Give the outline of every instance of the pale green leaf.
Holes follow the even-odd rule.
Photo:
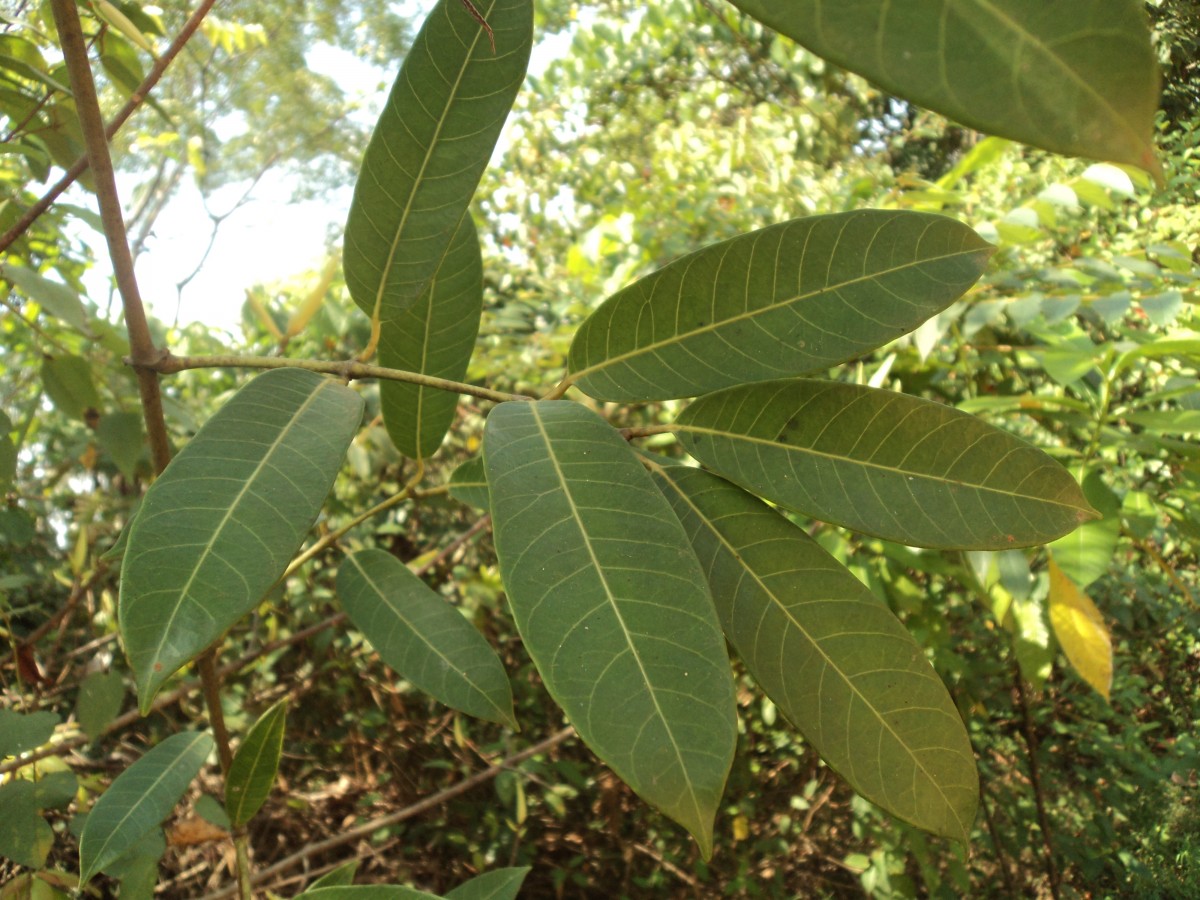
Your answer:
[[[677,418],[680,440],[689,452],[719,474],[772,501],[806,515],[910,546],[971,549],[1000,549],[1041,544],[1064,534],[1095,515],[1071,474],[1042,451],[974,417],[939,404],[888,391],[834,382],[794,379],[728,389],[698,399]]]
[[[443,900],[435,895],[408,887],[384,885],[359,885],[357,886],[331,886],[311,889],[297,896],[294,900]]]
[[[469,213],[463,217],[430,285],[415,303],[382,325],[378,357],[382,366],[460,382],[466,376],[482,312],[482,262],[476,229]],[[454,419],[459,397],[455,393],[411,383],[384,379],[380,381],[381,405],[387,432],[400,452],[412,458],[424,458],[435,454]]]
[[[908,0],[901,4],[880,0],[731,0],[736,6],[831,61],[860,74],[889,91],[978,130],[1067,154],[1106,159],[1157,171],[1152,141],[1160,75],[1144,7],[1140,0],[1072,0],[1068,8],[1041,0]]]
[[[690,830],[706,858],[711,853],[713,820],[730,766],[736,738],[732,679],[723,641],[703,573],[676,517],[622,437],[598,415],[571,401],[502,403],[488,415],[484,449],[499,564],[517,628],[549,691],[584,740],[639,795]]]
[[[80,840],[80,881],[81,885],[121,857],[149,832],[161,823],[175,806],[214,748],[213,739],[207,733],[183,732],[168,737],[120,774],[105,793],[98,799],[88,815]]]
[[[487,511],[490,506],[487,483],[482,455],[470,459],[459,465],[452,474],[448,487],[450,496],[463,503],[481,510]]]
[[[462,884],[445,894],[446,900],[516,900],[523,881],[531,869],[527,867],[513,867],[493,870],[482,874]]]
[[[416,302],[426,289],[473,196],[525,74],[532,44],[532,0],[478,0],[473,4],[493,29],[496,47],[493,53],[487,35],[460,0],[440,0],[425,22],[403,64],[365,153],[345,231],[344,270],[347,285],[356,304],[369,315],[388,321]]]
[[[208,421],[148,491],[133,522],[123,562],[119,603],[119,623],[144,714],[164,680],[215,641],[238,619],[253,608],[280,577],[318,515],[361,419],[362,401],[358,394],[336,381],[301,369],[278,369],[265,372],[244,387]]]
[[[762,381],[823,369],[869,351],[907,333],[949,305],[977,280],[995,249],[963,224],[942,216],[908,211],[867,210],[792,220],[706,247],[674,262],[614,294],[584,322],[570,345],[569,380],[597,399],[627,401],[687,397],[750,381]]]
[[[655,479],[680,518],[705,571],[725,634],[759,685],[833,769],[841,773],[857,792],[899,818],[940,835],[967,842],[978,804],[978,780],[971,743],[952,699],[919,647],[893,614],[856,578],[798,527],[735,485],[707,472],[654,458]]]
[[[133,480],[137,464],[142,455],[144,441],[143,418],[138,412],[113,412],[104,414],[97,425],[96,432],[97,441],[127,480]]]
[[[338,569],[337,592],[344,610],[390,668],[446,705],[477,717],[517,728],[508,677],[496,653],[475,627],[395,557],[382,550],[368,549],[349,556]]]
[[[0,818],[0,855],[19,865],[39,870],[44,864],[54,841],[54,832],[42,816],[37,797],[37,784],[23,779],[17,779],[0,786],[0,810],[4,811]]]
[[[324,887],[352,886],[360,861],[354,859],[328,872],[313,882],[308,891]]]
[[[120,672],[93,672],[83,680],[76,706],[76,716],[80,726],[89,739],[96,740],[119,713],[125,696],[124,678]]]
[[[86,335],[90,334],[87,322],[87,314],[81,299],[74,290],[65,285],[46,278],[38,273],[24,267],[10,264],[5,264],[0,267],[0,276],[8,280],[41,306],[43,310],[80,333]]]
[[[94,381],[90,364],[84,358],[74,355],[63,355],[44,359],[42,367],[42,382],[47,395],[62,413],[72,418],[83,419],[99,410],[101,403]]]
[[[269,795],[276,778],[282,748],[287,709],[286,700],[281,700],[268,709],[250,729],[234,757],[226,778],[225,806],[231,825],[235,828],[245,825],[258,811]]]

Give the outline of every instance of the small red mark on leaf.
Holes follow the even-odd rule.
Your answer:
[[[160,663],[155,663],[153,667],[155,672],[159,672],[163,670],[163,665]]]

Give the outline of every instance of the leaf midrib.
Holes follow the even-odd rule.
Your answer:
[[[936,779],[930,773],[915,754],[890,725],[884,717],[822,648],[820,644],[797,619],[751,567],[746,564],[742,555],[711,522],[707,515],[696,506],[688,495],[679,488],[664,467],[643,458],[646,465],[652,466],[660,472],[663,478],[700,519],[707,528],[738,562],[743,570],[748,573],[755,582],[818,653],[830,669],[837,673],[853,694],[874,714],[881,724],[910,756],[914,764],[937,790],[945,805],[955,817],[964,835],[966,828],[956,809]]]
[[[991,254],[987,245],[976,249],[960,251],[933,257],[926,257],[829,285],[804,293],[800,293],[783,300],[716,321],[704,326],[676,333],[665,339],[641,346],[571,373],[567,381],[574,383],[588,375],[629,360],[725,327],[734,324],[774,312],[781,308],[804,302],[831,292],[840,290],[910,269],[919,266],[942,262],[983,252]],[[881,224],[881,228],[895,220],[894,216]],[[660,276],[664,270],[660,270],[649,277]]]
[[[876,470],[900,477],[919,478],[926,481],[960,487],[1006,497],[1030,500],[1072,511],[1083,511],[1081,507],[1036,494],[1015,492],[943,476],[938,476],[817,450],[809,447],[799,447],[764,438],[712,428],[675,423],[670,426],[672,431],[691,433],[762,445],[789,452],[816,457],[834,462]]]
[[[670,721],[661,708],[655,689],[646,670],[637,647],[625,622],[583,522],[569,485],[536,405],[529,404],[534,421],[547,450],[547,455],[554,468],[561,492],[569,506],[572,518],[578,529],[594,569],[598,576],[606,598],[621,628],[632,657],[636,662],[659,719],[667,734],[684,778],[684,783],[692,803],[696,823],[701,824],[706,821],[692,784],[689,769],[670,725]]]

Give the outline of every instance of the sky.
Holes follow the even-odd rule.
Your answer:
[[[198,192],[189,179],[155,222],[153,239],[138,260],[136,271],[142,296],[152,315],[166,323],[198,321],[239,336],[241,312],[247,288],[279,281],[306,270],[321,269],[332,233],[339,239],[353,193],[349,187],[323,199],[292,203],[293,183],[282,176],[266,176],[255,189],[250,200],[221,224],[214,244],[202,268],[180,293],[175,286],[197,266],[210,237],[210,222]],[[323,46],[310,53],[309,64],[314,70],[336,77],[349,95],[363,96],[373,116],[381,106],[396,72],[383,72],[334,47]],[[99,264],[89,273],[88,293],[102,309],[106,305],[111,275],[102,236],[90,231],[82,236],[93,248]],[[563,33],[537,45],[529,69],[536,75],[567,50],[571,35]],[[236,184],[210,198],[209,206],[218,216],[233,207],[245,187]],[[118,188],[127,206],[138,178],[119,177]],[[90,195],[82,194],[70,202],[91,206]],[[507,141],[507,128],[498,145],[496,157],[502,153]]]

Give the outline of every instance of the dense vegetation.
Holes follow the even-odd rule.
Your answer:
[[[476,183],[458,184],[429,273],[381,289],[369,236],[382,195],[361,188],[348,224],[344,266],[317,259],[287,283],[249,292],[241,335],[151,321],[145,335],[176,367],[139,356],[136,324],[84,286],[107,223],[76,203],[21,217],[85,148],[85,95],[68,78],[48,6],[12,9],[1,36],[4,132],[4,376],[0,407],[0,620],[7,642],[0,727],[2,897],[63,897],[87,874],[92,896],[235,896],[239,874],[284,897],[326,882],[408,884],[446,896],[821,896],[1188,896],[1200,893],[1199,751],[1193,734],[1200,717],[1200,500],[1197,302],[1200,166],[1196,9],[1189,2],[1149,4],[1158,56],[1084,51],[1084,71],[1130,84],[1121,113],[1148,125],[1155,110],[1132,96],[1147,71],[1165,78],[1151,161],[1136,130],[1077,146],[1061,136],[1096,113],[1064,93],[1032,120],[953,104],[857,67],[854,53],[816,55],[754,19],[790,26],[770,2],[538,3],[533,38],[567,31],[570,49],[535,78],[510,59],[506,18],[529,6],[480,3],[492,35],[456,0],[435,10],[470,40],[462,65],[517,96],[499,158]],[[508,396],[564,394],[563,374],[610,366],[578,359],[574,336],[597,331],[601,301],[692,251],[787,221],[874,224],[864,209],[902,223],[949,215],[996,247],[893,340],[792,370],[857,397],[920,397],[1029,442],[1079,489],[1080,528],[1037,527],[1004,547],[973,538],[978,516],[953,520],[953,503],[928,501],[953,540],[918,533],[919,503],[892,526],[853,518],[860,501],[807,510],[744,476],[686,432],[718,390],[756,391],[760,375],[643,393],[578,381],[561,409],[626,429],[677,511],[729,486],[688,494],[682,449],[788,511],[761,525],[858,577],[835,590],[861,604],[856,615],[915,638],[911,672],[936,671],[958,725],[937,735],[969,743],[980,785],[959,835],[947,813],[923,814],[872,785],[862,731],[842,754],[792,692],[810,689],[798,676],[776,687],[731,613],[719,622],[733,648],[728,717],[702,738],[731,751],[713,826],[670,807],[589,723],[529,626],[513,495],[496,494],[514,451],[490,413],[510,427],[535,406]],[[297,14],[246,2],[211,13],[112,145],[115,164],[139,185],[125,207],[135,254],[185,178],[210,193],[300,171],[310,196],[355,179],[368,138],[338,85],[305,66],[306,53],[325,42],[385,64],[411,43],[409,74],[454,59],[449,40],[421,42],[381,4],[325,2]],[[269,419],[270,397],[333,397],[312,430],[335,447],[313,509],[276,569],[247,553],[245,601],[223,584],[211,608],[229,619],[181,636],[154,616],[176,602],[154,594],[170,567],[148,541],[188,521],[195,483],[159,470],[176,448],[193,447],[181,464]],[[107,121],[186,24],[133,4],[79,9]],[[415,589],[487,642],[462,651],[491,687],[466,691],[431,682],[378,610]],[[378,340],[379,365],[447,377],[472,393],[419,390],[411,382],[254,371],[283,359],[331,362],[346,377]],[[102,821],[150,795],[108,788],[147,759],[177,782],[133,830]],[[422,369],[406,341],[442,306],[450,317],[441,361]],[[406,118],[382,114],[373,148],[403,146]],[[142,410],[158,365],[167,442]],[[132,840],[125,854],[79,853],[93,807],[92,841]],[[763,504],[736,488],[717,500],[751,518]],[[499,127],[512,96],[464,121]],[[624,465],[637,458],[597,437],[589,449]],[[1136,2],[1087,4],[1141,21]],[[158,525],[127,528],[143,498]],[[724,518],[681,514],[693,535]],[[711,579],[723,558],[693,544]],[[261,486],[273,505],[288,491],[282,482]],[[198,368],[188,358],[244,357]],[[104,197],[103,173],[83,184]]]

